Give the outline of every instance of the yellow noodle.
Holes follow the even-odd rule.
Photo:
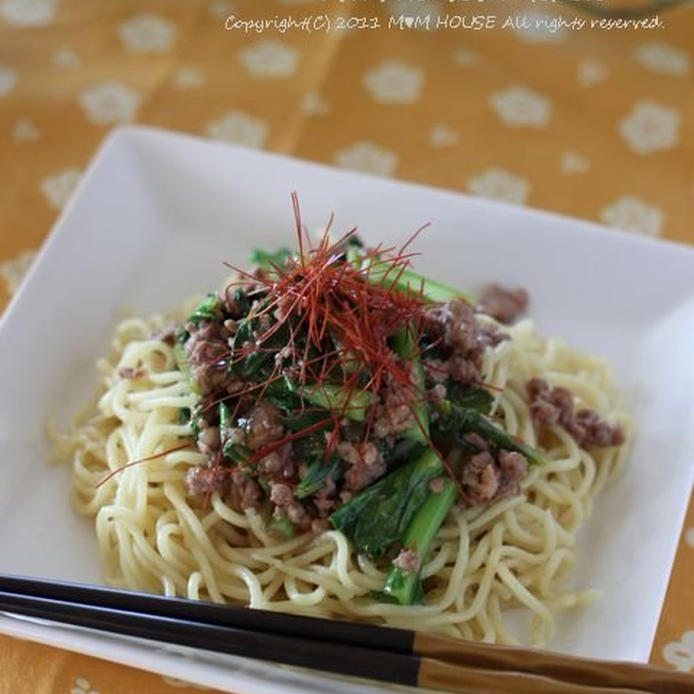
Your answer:
[[[595,591],[569,591],[562,585],[576,559],[575,534],[591,512],[594,498],[620,471],[629,446],[584,452],[564,430],[554,429],[543,452],[547,464],[532,469],[522,483],[522,494],[487,507],[452,511],[437,536],[424,566],[425,603],[406,607],[373,601],[368,594],[382,586],[386,571],[366,557],[358,556],[338,530],[280,541],[265,531],[260,515],[235,511],[216,492],[206,506],[185,496],[185,470],[206,460],[193,445],[121,470],[99,488],[97,482],[128,463],[175,447],[191,435],[188,425],[178,424],[179,409],[193,406],[196,398],[175,366],[173,351],[167,344],[148,337],[164,321],[160,316],[149,321],[129,317],[118,325],[109,358],[99,360],[100,392],[71,425],[67,435],[51,429],[58,458],[71,460],[73,473],[72,499],[77,512],[94,517],[105,580],[112,585],[221,602],[239,602],[259,608],[357,620],[423,630],[489,642],[515,644],[522,640],[541,646],[549,643],[554,629],[553,612],[585,604],[596,597]],[[511,434],[538,445],[525,394],[525,382],[536,375],[571,389],[580,398],[580,406],[593,408],[612,424],[620,424],[630,439],[630,424],[612,388],[609,369],[600,361],[569,348],[563,341],[538,337],[529,320],[508,329],[511,338],[485,354],[484,380],[500,390],[493,408]],[[532,617],[531,635],[520,638],[507,625],[506,610],[523,607]],[[140,370],[144,376],[129,380],[118,375],[123,367]]]

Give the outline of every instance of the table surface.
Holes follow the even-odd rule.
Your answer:
[[[0,307],[5,307],[97,146],[113,125],[125,122],[146,123],[402,179],[417,181],[590,219],[638,233],[690,243],[694,240],[692,154],[692,7],[680,7],[662,14],[657,28],[590,29],[591,15],[528,0],[512,6],[488,0],[483,12],[497,17],[496,29],[477,31],[454,28],[455,16],[483,11],[466,3],[452,7],[436,0],[390,0],[384,3],[345,3],[340,0],[129,0],[89,3],[72,0],[5,0],[0,3],[0,158],[3,174],[0,195]],[[195,692],[199,688],[131,668],[0,635],[0,692],[51,694],[116,694],[130,692]],[[690,503],[650,662],[694,672],[694,506]],[[225,19],[233,13],[240,19],[328,17],[331,31],[225,30]],[[366,26],[339,31],[340,18],[367,15]],[[406,12],[413,26],[388,28],[388,15],[398,17]],[[583,29],[544,21],[559,18],[588,20]],[[507,15],[526,15],[515,27],[500,28]],[[433,28],[437,15],[448,16],[449,28]]]

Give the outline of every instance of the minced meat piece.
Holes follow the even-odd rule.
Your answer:
[[[504,324],[510,324],[516,321],[527,309],[529,298],[527,291],[521,288],[512,290],[497,284],[491,284],[484,288],[480,294],[477,309]]]
[[[461,299],[455,299],[435,308],[427,310],[425,316],[426,326],[430,333],[440,340],[440,349],[445,355],[441,358],[422,358],[422,364],[429,380],[435,384],[442,383],[449,377],[456,381],[467,384],[481,381],[480,370],[485,349],[509,338],[492,325],[483,325],[477,321],[473,307],[467,302]]]
[[[367,442],[354,444],[349,442],[341,442],[337,448],[339,454],[350,466],[344,476],[347,490],[355,491],[365,487],[378,478],[386,471],[386,465],[380,452],[375,444],[371,442]]]
[[[415,573],[419,571],[421,565],[419,557],[414,551],[407,549],[402,549],[396,558],[392,561],[392,565],[406,573]]]
[[[127,367],[120,367],[118,370],[118,376],[124,379],[129,380],[135,380],[143,377],[146,373],[143,368]]]
[[[463,463],[461,477],[462,489],[460,502],[464,509],[481,504],[489,504],[506,497],[518,494],[520,490],[519,482],[527,473],[527,462],[524,456],[516,452],[491,449],[488,444],[484,442],[486,447],[468,457]]]
[[[202,428],[197,440],[197,445],[200,452],[208,456],[213,456],[219,449],[221,444],[220,437],[220,432],[218,427],[204,426],[206,427]]]
[[[283,419],[281,413],[277,407],[268,401],[262,399],[253,408],[245,419],[245,444],[252,449],[258,449],[267,444],[280,438],[284,432],[284,428]]]
[[[530,409],[534,422],[541,427],[559,425],[567,431],[581,448],[588,450],[595,448],[621,445],[625,439],[623,429],[618,425],[611,425],[605,421],[593,410],[585,409],[574,412],[573,395],[568,389],[561,387],[550,387],[544,379],[533,378],[525,385],[530,402]]]
[[[206,466],[197,466],[187,469],[184,480],[188,495],[194,496],[210,494],[221,487],[225,477],[225,472],[223,468],[219,466],[208,467]]]

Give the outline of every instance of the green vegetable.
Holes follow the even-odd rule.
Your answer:
[[[272,366],[275,356],[274,348],[279,349],[289,342],[289,333],[286,325],[281,325],[273,330],[271,335],[259,345],[260,350],[251,350],[240,360],[237,355],[242,355],[247,343],[255,344],[256,340],[254,333],[258,327],[258,318],[254,315],[249,315],[240,320],[232,342],[232,353],[233,357],[230,361],[229,370],[243,378],[259,382],[269,377],[272,371]],[[261,304],[259,310],[263,310],[264,304]]]
[[[443,482],[443,488],[441,492],[431,492],[414,516],[403,538],[403,548],[415,552],[419,560],[420,567],[417,571],[407,572],[395,566],[390,567],[383,590],[384,595],[403,605],[409,605],[420,601],[423,594],[420,577],[421,573],[421,567],[427,556],[431,543],[450,510],[457,496],[458,491],[454,482],[446,478]]]
[[[208,294],[206,298],[202,301],[188,319],[188,323],[193,323],[197,325],[201,320],[212,320],[219,319],[222,309],[221,301],[217,294],[213,292]]]
[[[223,444],[222,451],[224,458],[233,463],[243,465],[247,459],[251,456],[251,450],[240,444],[235,443],[230,440],[228,440]]]
[[[196,440],[199,436],[201,432],[200,419],[200,411],[197,407],[192,410],[190,420],[190,425],[193,436]]]
[[[323,487],[325,480],[329,477],[335,479],[339,477],[341,473],[343,465],[339,457],[335,456],[330,461],[316,460],[308,466],[308,469],[300,481],[294,492],[295,497],[301,499],[314,495]]]
[[[382,452],[383,456],[391,469],[406,462],[421,454],[423,450],[423,445],[411,438],[398,438],[395,442],[392,447],[389,447],[385,439],[381,439]]]
[[[364,256],[360,253],[358,248],[350,247],[347,252],[348,261],[364,270],[364,276],[371,284],[379,284],[399,291],[420,294],[428,301],[445,303],[451,300],[462,298],[472,303],[476,302],[472,295],[423,276],[409,269],[402,269],[393,265],[392,261],[386,259],[382,260],[379,256]]]
[[[293,431],[299,431],[319,423],[324,420],[326,424],[317,431],[323,431],[334,428],[329,411],[321,409],[306,409],[302,411],[300,402],[295,411],[286,413],[285,424],[287,428]]]
[[[285,247],[283,247],[274,252],[269,252],[259,249],[254,249],[251,253],[250,259],[252,264],[253,264],[260,268],[267,269],[284,266],[288,257],[292,255],[290,250]]]
[[[426,400],[424,396],[425,378],[418,351],[418,347],[415,337],[414,327],[410,323],[399,330],[393,338],[393,351],[404,360],[412,363],[411,375],[413,380],[415,399],[412,403],[412,413],[415,419],[415,423],[401,434],[401,436],[423,443],[427,443],[429,436],[429,417]]]
[[[275,518],[273,517],[267,522],[266,527],[268,532],[285,537],[287,539],[291,539],[296,534],[296,526],[287,518]]]
[[[324,409],[343,413],[345,417],[360,422],[364,421],[368,410],[371,405],[373,398],[371,392],[327,383],[327,384],[302,386],[294,383],[290,378],[285,378],[287,385],[291,392],[294,392],[310,403]]]
[[[494,400],[494,398],[491,393],[485,389],[472,386],[462,386],[458,384],[449,384],[447,388],[448,396],[448,400],[460,408],[465,409],[472,409],[482,414],[490,414]]]
[[[364,489],[330,516],[333,526],[350,539],[359,552],[375,557],[380,557],[394,544],[401,543],[412,518],[425,501],[429,493],[428,484],[431,479],[442,474],[444,467],[434,451],[427,450],[419,457],[403,465],[371,485]]]
[[[224,434],[231,426],[231,412],[228,406],[224,402],[220,402],[218,406],[219,418],[219,424],[220,434]]]
[[[232,317],[239,318],[246,315],[249,312],[251,304],[245,290],[242,288],[237,288],[232,292],[231,303],[233,307],[232,312]]]
[[[319,422],[331,418],[329,410],[314,408],[303,408],[301,399],[298,394],[289,389],[287,377],[273,381],[265,391],[264,396],[284,412],[285,420],[285,425],[289,430],[296,431],[309,427]],[[320,433],[323,449],[325,445],[325,437]],[[332,422],[327,422],[325,428],[332,428]],[[294,443],[295,447],[308,436]]]
[[[525,456],[530,464],[542,464],[544,460],[539,452],[519,439],[513,437],[496,425],[482,413],[475,409],[462,407],[450,400],[446,399],[437,402],[436,407],[439,413],[437,424],[438,431],[453,435],[462,446],[469,448],[469,443],[464,440],[463,436],[467,433],[475,433],[502,450],[506,450],[518,452]]]
[[[312,463],[317,461],[322,463],[325,459],[326,448],[327,444],[324,432],[318,431],[319,432],[310,433],[294,441],[293,446],[293,451],[296,458],[308,463]]]

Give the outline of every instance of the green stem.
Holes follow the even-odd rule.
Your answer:
[[[366,419],[367,412],[372,403],[372,396],[371,392],[341,386],[333,384],[327,384],[300,386],[286,381],[291,392],[295,392],[311,403],[317,406],[333,412],[341,412],[346,417],[355,421],[362,422]]]
[[[415,423],[401,434],[405,438],[425,444],[429,441],[429,416],[425,396],[425,378],[419,355],[413,324],[408,324],[399,330],[395,335],[393,341],[393,351],[406,362],[410,362],[412,366],[411,374],[413,379],[414,395],[412,403],[412,413],[415,419]]]
[[[432,541],[446,518],[457,496],[457,488],[454,482],[446,478],[443,482],[443,488],[441,492],[431,492],[426,500],[413,517],[403,539],[403,548],[415,552],[419,561],[419,570],[410,572],[405,571],[393,565],[388,573],[383,591],[388,596],[403,605],[409,605],[421,598],[421,584],[420,580],[421,568],[428,554]]]
[[[370,283],[390,287],[397,291],[420,294],[428,301],[439,303],[444,303],[456,299],[464,299],[471,303],[475,303],[474,297],[470,294],[459,290],[437,281],[425,277],[409,269],[402,270],[387,260],[382,260],[378,257],[363,260],[352,255],[351,262],[362,268],[365,277]]]

